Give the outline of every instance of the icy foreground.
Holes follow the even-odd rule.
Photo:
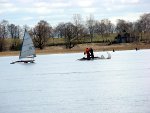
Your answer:
[[[122,51],[110,52],[112,56],[112,60],[80,61],[76,60],[84,56],[80,53],[76,54],[38,55],[35,64],[25,64],[21,63],[15,64],[10,64],[11,61],[17,59],[17,57],[0,57],[0,113],[150,113],[150,50],[141,50],[137,51]],[[94,53],[99,56],[104,53]]]

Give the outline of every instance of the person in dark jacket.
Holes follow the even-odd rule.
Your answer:
[[[93,49],[91,48],[89,49],[90,55],[91,56],[89,57],[94,58],[94,56]]]

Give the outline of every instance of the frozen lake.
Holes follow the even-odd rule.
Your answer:
[[[113,58],[109,60],[79,61],[75,59],[83,57],[83,53],[65,54],[41,55],[37,55],[36,63],[32,64],[25,64],[21,63],[15,64],[9,64],[19,57],[0,57],[0,113],[150,113],[150,50],[141,50],[137,51],[133,50],[131,51],[122,51],[110,52]],[[96,56],[103,53],[96,53],[95,52]]]

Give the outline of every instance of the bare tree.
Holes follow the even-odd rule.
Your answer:
[[[42,20],[39,22],[38,23],[33,29],[33,33],[34,41],[37,48],[38,46],[38,48],[42,49],[46,46],[50,33],[51,25],[50,27],[49,23],[45,22],[47,21]]]
[[[60,23],[56,26],[55,31],[55,32],[58,36],[58,39],[60,36],[60,38],[64,37],[65,33],[65,24],[64,23]]]
[[[79,41],[79,36],[82,35],[83,26],[82,23],[83,23],[82,18],[80,14],[75,14],[73,17],[75,28],[76,36],[78,43]]]
[[[86,24],[88,28],[91,40],[92,43],[94,36],[94,28],[95,22],[94,17],[95,16],[91,15],[90,16],[87,20]]]
[[[17,26],[13,24],[9,24],[11,25],[8,25],[8,30],[11,38],[12,38],[11,42],[12,40],[10,48],[12,50],[19,50],[20,48],[20,39],[19,41],[21,29],[20,26]]]
[[[74,43],[73,43],[76,36],[75,27],[72,23],[66,23],[65,26],[65,38],[66,48],[70,48],[69,49],[73,47],[74,45]]]
[[[97,34],[102,36],[103,42],[104,40],[104,35],[106,31],[106,26],[103,20],[100,21],[102,22],[96,21],[95,23],[94,30],[96,34],[97,32]]]
[[[109,35],[114,32],[114,26],[111,22],[111,21],[107,19],[103,19],[101,22],[105,24],[105,34]]]
[[[102,36],[104,42],[104,35],[107,34],[107,25],[106,24],[107,20],[106,22],[103,18],[103,20],[101,20],[100,25],[100,32]]]
[[[148,40],[150,38],[149,34],[150,34],[150,13],[144,14],[140,17],[140,20],[139,20],[140,21],[140,25],[142,29],[142,33],[141,34],[143,33],[144,35],[146,35],[146,39]],[[146,34],[147,34],[147,35]]]
[[[8,29],[8,21],[4,20],[0,23],[0,51],[1,51],[5,50],[6,46],[6,42],[5,39],[8,38],[8,32],[7,27]]]
[[[130,32],[130,27],[131,27],[129,22],[127,22],[124,20],[118,19],[118,21],[116,27],[116,32],[118,33],[122,33],[126,31],[126,32]]]
[[[134,27],[134,31],[137,35],[139,37],[141,38],[138,38],[142,40],[143,35],[142,34],[142,28],[141,23],[138,19],[138,21],[132,24],[135,24],[133,25]]]
[[[8,30],[11,37],[13,40],[14,38],[17,39],[15,38],[19,39],[21,30],[21,28],[18,24],[18,26],[13,24],[9,24],[11,25],[8,25]]]
[[[146,14],[143,14],[140,18],[140,20],[143,32],[150,32],[150,13]]]

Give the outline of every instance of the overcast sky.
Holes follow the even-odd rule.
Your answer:
[[[9,23],[13,23],[17,25],[25,25],[34,26],[38,22],[41,20],[45,20],[51,24],[53,26],[54,26],[61,22],[66,22],[73,21],[73,15],[76,14],[80,14],[84,21],[91,14],[93,14],[96,20],[100,20],[105,18],[110,19],[114,24],[116,21],[116,19],[122,19],[130,21],[135,21],[139,18],[141,14],[150,12],[150,0],[0,0],[0,22],[4,19],[9,21]]]

